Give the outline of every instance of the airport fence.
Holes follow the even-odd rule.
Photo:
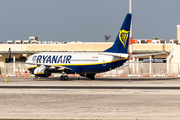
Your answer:
[[[176,76],[180,75],[180,63],[168,63],[170,64],[164,63],[132,63],[127,65],[126,65],[107,72],[101,73],[100,73],[97,75],[104,76],[117,76],[115,77],[122,76],[158,76]],[[10,76],[30,76],[30,75],[29,71],[25,68],[24,64],[18,63],[2,63],[4,64],[0,64],[0,75],[3,76],[7,75]],[[61,75],[56,73],[52,75]]]
[[[129,76],[145,76],[143,77],[148,76],[176,76],[180,75],[180,63],[168,63],[170,64],[164,63],[129,63],[128,65],[124,66],[122,66],[113,70],[107,72],[101,73],[103,76],[117,76],[115,77],[122,76],[124,77]]]

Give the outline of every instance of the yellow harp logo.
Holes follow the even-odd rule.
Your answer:
[[[129,35],[129,31],[124,30],[120,30],[119,33],[119,39],[123,45],[125,47],[127,46],[125,46]]]

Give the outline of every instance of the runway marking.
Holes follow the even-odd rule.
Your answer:
[[[158,112],[169,110],[171,110],[180,109],[180,107],[176,107],[174,108],[162,109],[152,111],[142,112],[137,114],[145,114],[149,113]]]
[[[84,90],[82,92],[82,90],[77,92],[79,93],[78,94],[84,95],[85,94],[106,94],[107,92],[107,91],[99,89],[100,90],[93,90],[89,91],[88,89],[88,91]],[[114,90],[110,89],[111,90],[107,90],[113,92],[111,91],[115,92],[119,92],[123,90]],[[112,93],[115,94],[117,93]]]

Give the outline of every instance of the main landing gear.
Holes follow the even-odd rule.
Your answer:
[[[67,81],[69,79],[67,75],[61,75],[60,78],[60,80],[64,80]]]
[[[86,77],[88,80],[94,80],[95,78],[95,74],[87,74]]]
[[[94,80],[95,78],[95,74],[80,74],[80,76],[82,76],[86,77],[87,80]]]
[[[62,75],[60,76],[60,80],[64,80],[67,81],[69,79],[67,75],[67,74],[64,73],[66,72],[62,72]]]

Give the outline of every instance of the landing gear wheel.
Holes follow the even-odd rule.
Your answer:
[[[66,80],[68,80],[68,76],[66,75],[64,76],[64,80],[68,81]]]
[[[35,76],[33,79],[37,80],[38,78],[38,76]]]
[[[87,74],[86,77],[87,80],[94,80],[95,78],[95,74]]]
[[[68,80],[68,76],[67,75],[63,76],[65,75],[61,75],[60,78],[60,80],[64,80],[67,81]]]
[[[94,80],[95,78],[95,76],[93,74],[90,78],[90,80]]]

